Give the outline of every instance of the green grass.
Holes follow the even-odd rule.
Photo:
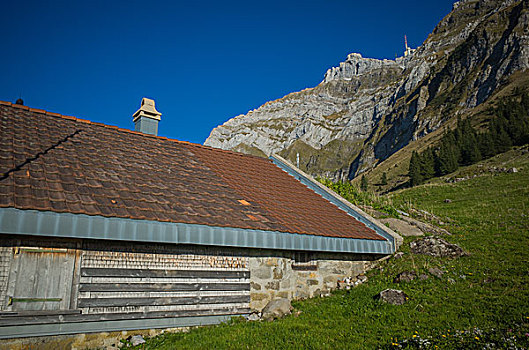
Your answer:
[[[250,322],[235,320],[228,324],[193,329],[187,333],[167,334],[149,339],[142,349],[208,349],[213,348],[240,349],[389,349],[398,347],[419,348],[419,341],[429,341],[423,348],[456,349],[482,349],[486,343],[494,343],[496,348],[508,348],[508,341],[517,343],[520,348],[529,348],[529,340],[525,333],[529,331],[529,171],[528,162],[519,173],[486,175],[454,184],[436,183],[405,190],[391,196],[394,205],[426,210],[451,223],[445,227],[454,234],[444,238],[463,247],[471,255],[456,259],[438,258],[409,254],[409,242],[413,239],[406,239],[401,250],[406,254],[400,259],[389,259],[368,273],[369,281],[349,291],[337,291],[327,298],[318,298],[293,303],[294,307],[302,312],[298,317],[293,315],[273,322]],[[397,285],[392,282],[395,275],[405,270],[413,270],[424,274],[429,267],[439,267],[446,272],[441,279],[432,276],[424,281],[418,280]],[[403,289],[411,299],[404,306],[393,306],[374,301],[373,296],[385,288]]]
[[[350,202],[356,205],[365,205],[370,206],[377,210],[380,210],[391,216],[398,218],[399,214],[392,202],[392,199],[387,196],[379,195],[373,191],[364,191],[359,188],[357,184],[353,184],[349,182],[332,182],[331,180],[323,178],[317,178],[317,180]]]

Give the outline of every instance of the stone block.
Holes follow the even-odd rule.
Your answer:
[[[307,289],[305,288],[296,288],[295,292],[294,293],[294,299],[304,299],[309,298],[309,293]]]
[[[254,311],[260,312],[267,304],[271,299],[264,299],[266,300],[254,301],[250,301],[250,303],[249,305],[251,310]]]
[[[307,287],[306,279],[297,279],[295,282],[295,286],[298,288],[303,288]]]
[[[353,263],[349,261],[320,261],[318,264],[318,269],[321,271],[322,275],[329,274],[336,274],[347,275],[351,271],[352,265]]]
[[[251,301],[258,301],[270,299],[270,295],[266,293],[250,293],[250,297]]]
[[[270,266],[278,266],[278,258],[267,258],[265,262],[265,265]]]
[[[271,268],[267,266],[261,266],[252,270],[251,271],[251,277],[255,277],[259,279],[269,279],[272,277]]]
[[[341,278],[337,275],[328,275],[323,278],[323,282],[326,283],[331,282],[335,284],[337,283],[337,281]]]
[[[250,282],[251,289],[254,290],[261,290],[261,285],[255,282]]]
[[[292,282],[291,284],[291,279],[283,279],[280,283],[280,288],[283,289],[287,289],[291,288]]]
[[[277,292],[277,297],[282,298],[292,299],[291,298],[291,292],[289,291],[282,291],[278,293]]]
[[[324,290],[327,291],[328,291],[336,289],[337,285],[337,283],[336,281],[334,282],[328,282],[324,283]]]
[[[320,288],[316,289],[310,293],[310,297],[317,297],[322,295],[322,293],[320,289],[318,289]]]
[[[319,283],[319,281],[318,280],[310,279],[308,280],[307,281],[307,285],[311,286],[318,285]]]
[[[366,272],[365,263],[363,262],[356,262],[352,264],[351,275],[354,276],[364,273]]]
[[[273,278],[276,279],[282,279],[284,274],[283,275],[283,270],[279,268],[274,268],[273,271]]]
[[[271,290],[279,290],[279,285],[280,287],[279,281],[272,281],[267,283],[265,288]]]

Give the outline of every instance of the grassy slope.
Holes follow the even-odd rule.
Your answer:
[[[292,164],[296,164],[297,152],[300,156],[300,168],[306,172],[319,174],[329,172],[334,172],[344,167],[348,167],[360,151],[363,145],[363,141],[345,141],[336,139],[330,142],[319,150],[314,148],[298,139],[289,147],[281,152],[280,155],[289,160]]]
[[[458,118],[454,116],[443,124],[443,127],[415,141],[410,142],[407,146],[401,149],[379,164],[373,169],[363,173],[367,178],[370,184],[375,184],[371,189],[384,192],[400,185],[408,181],[409,160],[413,151],[423,151],[430,146],[435,145],[443,135],[445,128],[454,128]],[[529,75],[525,70],[512,75],[507,83],[503,87],[498,89],[493,96],[484,103],[462,114],[461,119],[470,118],[474,127],[478,129],[485,129],[487,121],[491,118],[490,109],[500,101],[512,95],[515,88],[519,88],[523,91],[529,91]],[[388,185],[384,186],[379,186],[383,172],[387,173]],[[352,181],[359,184],[360,175]]]
[[[523,334],[529,331],[529,178],[529,153],[518,150],[489,160],[488,165],[515,166],[521,170],[515,174],[504,173],[482,176],[454,184],[437,182],[402,191],[391,196],[395,204],[427,210],[452,223],[444,227],[454,233],[446,239],[461,246],[471,254],[459,259],[444,259],[409,254],[409,238],[401,249],[406,253],[402,259],[390,259],[369,273],[369,282],[350,291],[340,291],[327,298],[318,298],[294,303],[295,308],[303,312],[297,317],[291,316],[272,322],[254,322],[236,321],[231,324],[193,329],[188,333],[166,335],[148,340],[145,348],[153,349],[194,348],[269,348],[315,349],[348,348],[366,349],[391,347],[395,339],[433,339],[440,348],[472,348],[488,337],[474,334],[464,336],[467,344],[461,345],[452,335],[458,330],[471,330],[477,327],[483,330],[500,329],[499,334],[516,335],[526,339],[521,341],[525,348],[529,347],[529,339]],[[424,281],[416,280],[406,284],[396,285],[391,282],[396,274],[405,270],[415,270],[419,273],[426,273],[428,267],[438,267],[448,272],[440,279],[432,277]],[[376,302],[372,297],[384,288],[400,288],[410,296],[409,302],[402,306],[393,306]],[[468,174],[479,168],[460,169]],[[448,198],[452,203],[443,202]],[[510,327],[514,333],[508,333]]]

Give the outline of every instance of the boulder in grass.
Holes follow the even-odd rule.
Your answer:
[[[410,243],[411,252],[415,254],[423,254],[432,256],[437,257],[450,257],[454,258],[463,256],[468,255],[462,248],[455,244],[450,243],[440,238],[432,237],[426,237],[426,238],[414,241]]]
[[[417,276],[417,274],[413,271],[405,271],[400,273],[394,278],[393,282],[396,283],[406,282],[410,282],[416,278]]]
[[[390,289],[385,289],[375,296],[375,299],[394,305],[401,305],[407,302],[408,297],[402,290]]]
[[[140,335],[135,335],[130,338],[130,342],[132,345],[133,346],[137,346],[141,344],[144,344],[145,342],[144,338]]]
[[[261,319],[259,315],[259,314],[254,312],[254,313],[249,314],[246,318],[248,321],[259,321]]]
[[[428,271],[430,274],[438,278],[442,278],[443,274],[444,276],[444,271],[438,268],[429,268]]]
[[[277,318],[280,318],[291,313],[292,308],[290,300],[286,298],[277,298],[279,299],[274,299],[269,302],[262,311],[262,319],[269,321],[271,321]]]
[[[394,254],[393,257],[395,259],[401,259],[404,255],[404,253],[402,252],[398,252]]]

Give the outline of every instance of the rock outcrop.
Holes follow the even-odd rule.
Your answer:
[[[437,257],[450,257],[454,258],[463,256],[468,255],[462,248],[455,244],[450,243],[440,238],[432,237],[426,237],[426,238],[419,240],[414,241],[410,243],[411,252],[415,254],[423,254],[432,256]]]
[[[261,155],[280,154],[295,163],[296,155],[300,154],[300,167],[313,175],[329,177],[335,180],[351,178],[373,167],[410,142],[438,129],[448,120],[484,102],[512,75],[529,68],[529,6],[527,1],[515,0],[463,0],[454,4],[453,10],[437,26],[422,45],[410,55],[392,60],[365,59],[359,54],[350,54],[345,61],[327,71],[322,82],[316,87],[293,93],[229,120],[212,131],[205,144],[216,147]]]
[[[394,279],[393,281],[394,283],[409,282],[413,281],[417,276],[417,274],[413,271],[406,271],[399,273]]]
[[[385,289],[375,296],[375,299],[387,303],[394,305],[402,305],[407,302],[408,298],[408,297],[402,290],[390,289]]]
[[[262,312],[262,319],[269,321],[271,321],[277,318],[280,318],[290,314],[292,310],[292,307],[289,299],[285,298],[278,298],[270,301],[265,307]]]

